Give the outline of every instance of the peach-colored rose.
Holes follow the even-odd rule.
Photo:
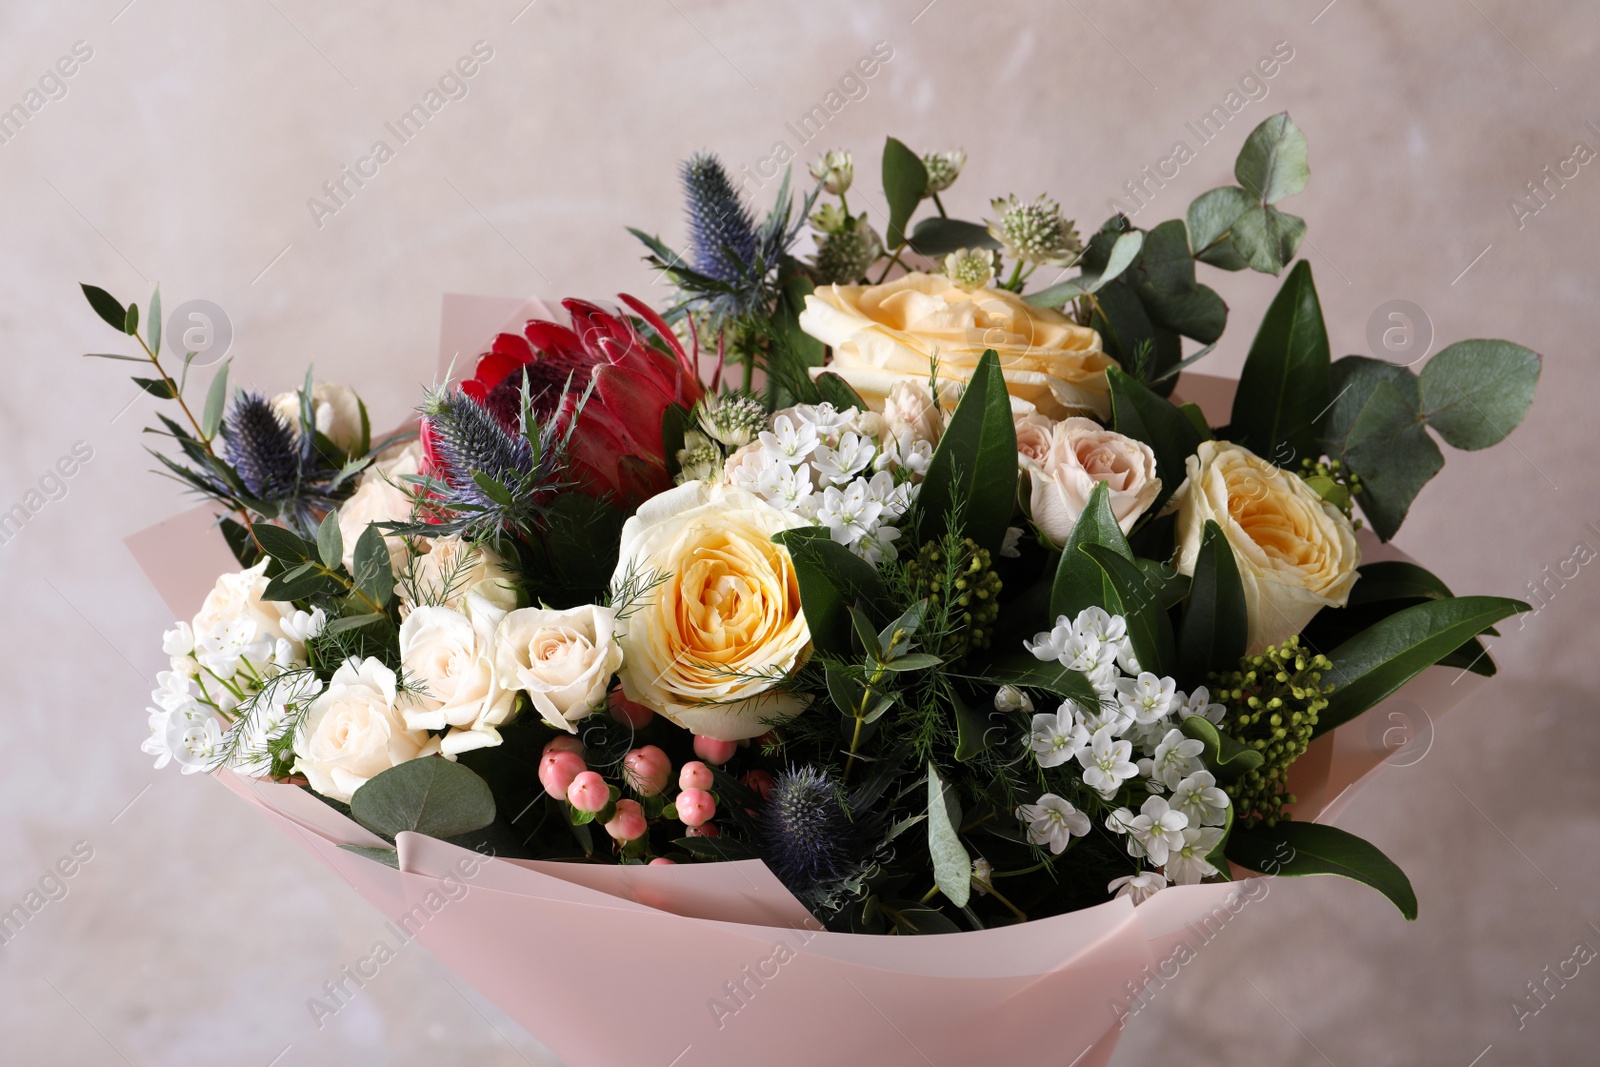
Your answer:
[[[1153,452],[1148,445],[1105,428],[1088,418],[1072,417],[1044,428],[1035,417],[1019,427],[1019,462],[1029,476],[1029,515],[1045,536],[1057,546],[1064,545],[1098,482],[1108,483],[1110,507],[1124,533],[1128,532],[1161,491]]]

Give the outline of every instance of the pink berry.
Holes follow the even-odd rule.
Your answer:
[[[666,857],[657,857],[650,860],[648,865],[675,865],[675,861]]]
[[[567,799],[577,810],[594,813],[603,810],[610,801],[610,791],[605,781],[598,773],[586,770],[576,775],[571,782],[567,790]]]
[[[624,758],[624,779],[627,785],[642,796],[651,797],[659,795],[670,780],[671,763],[666,754],[657,746],[647,745],[629,752]]]
[[[686,836],[691,837],[703,837],[714,838],[720,836],[720,830],[713,824],[708,822],[699,826],[689,827],[686,832]]]
[[[684,824],[692,828],[701,826],[713,817],[716,810],[715,800],[709,792],[699,788],[690,788],[682,790],[674,802],[678,817]]]
[[[654,716],[653,710],[643,705],[627,699],[619,689],[611,692],[608,697],[608,709],[615,720],[636,730],[648,725]]]
[[[770,799],[771,794],[775,786],[775,782],[771,774],[762,770],[752,770],[744,775],[741,780],[744,785],[764,800]]]
[[[581,757],[584,755],[584,746],[577,736],[569,734],[561,734],[546,744],[542,751],[542,755],[548,755],[553,752],[564,751],[574,753]]]
[[[738,747],[737,742],[719,740],[703,735],[695,735],[693,743],[694,753],[708,763],[719,766],[728,762],[736,752]]]
[[[576,777],[587,770],[584,760],[578,755],[570,751],[560,750],[546,753],[540,761],[538,776],[542,785],[550,795],[559,797],[564,796]]]
[[[637,802],[629,799],[624,799],[617,802],[614,817],[603,825],[607,833],[613,838],[620,841],[631,841],[643,836],[648,828],[642,808]]]
[[[679,779],[679,788],[685,790],[709,790],[715,781],[711,769],[701,762],[697,761],[691,761],[684,764],[680,770]]]

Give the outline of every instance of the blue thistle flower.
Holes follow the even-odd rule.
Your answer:
[[[826,896],[860,869],[863,849],[863,829],[855,822],[840,791],[825,772],[811,767],[792,768],[778,774],[769,800],[761,814],[761,833],[766,861],[780,880],[804,901]]]
[[[255,393],[243,392],[235,401],[225,420],[224,433],[229,460],[250,493],[259,501],[278,501],[295,496],[301,486],[302,450],[297,433],[279,417],[265,398]]]
[[[720,161],[711,153],[699,153],[683,164],[681,172],[692,244],[693,266],[700,273],[726,283],[735,283],[751,272],[757,258],[758,242],[754,221],[740,200]]]
[[[432,395],[424,408],[435,452],[443,471],[443,480],[464,501],[481,508],[493,508],[495,503],[478,484],[472,475],[481,473],[507,486],[516,485],[533,472],[536,465],[530,443],[523,435],[509,432],[489,410],[461,392],[446,390]]]

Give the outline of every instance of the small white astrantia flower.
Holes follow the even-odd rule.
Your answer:
[[[1165,719],[1173,708],[1176,693],[1175,682],[1172,678],[1159,678],[1148,671],[1138,675],[1136,679],[1122,679],[1117,682],[1119,700],[1133,712],[1137,722],[1141,724],[1153,723]]]
[[[1166,732],[1153,754],[1153,774],[1167,789],[1176,789],[1180,782],[1188,776],[1204,768],[1200,756],[1204,749],[1204,742],[1186,737],[1181,730],[1174,728]]]
[[[1227,809],[1232,805],[1228,794],[1216,785],[1214,776],[1207,770],[1198,770],[1185,777],[1173,790],[1169,803],[1173,809],[1181,811],[1188,817],[1190,825],[1225,826]]]
[[[1103,727],[1093,734],[1089,744],[1076,753],[1078,761],[1083,768],[1083,782],[1106,797],[1113,795],[1123,782],[1137,775],[1137,767],[1130,759],[1132,746],[1127,740],[1113,740],[1110,728]]]
[[[1115,879],[1108,884],[1107,891],[1118,897],[1128,897],[1134,905],[1142,904],[1160,890],[1167,887],[1167,880],[1160,872],[1145,871],[1134,875],[1129,875]]]
[[[1076,722],[1076,706],[1071,700],[1062,703],[1056,713],[1033,715],[1029,746],[1041,767],[1054,767],[1073,759],[1090,741],[1090,732]]]
[[[814,458],[815,466],[824,480],[834,485],[844,485],[871,465],[876,453],[876,448],[871,440],[849,431],[842,434],[837,448],[822,446],[815,451]]]
[[[793,466],[805,459],[819,447],[817,426],[804,420],[798,424],[788,415],[779,415],[774,419],[773,430],[762,431],[759,438],[763,451],[774,458]]]
[[[194,650],[194,636],[190,624],[184,621],[178,621],[173,629],[163,632],[162,651],[172,657],[181,657],[189,655]]]
[[[1175,885],[1196,884],[1219,872],[1206,858],[1216,847],[1224,832],[1219,828],[1196,828],[1190,827],[1183,830],[1181,843],[1172,846],[1165,864],[1166,877]]]
[[[1026,824],[1028,840],[1035,845],[1047,845],[1052,853],[1058,855],[1064,851],[1073,836],[1085,836],[1092,827],[1089,818],[1068,801],[1055,794],[1048,793],[1041,796],[1036,804],[1019,806],[1016,810],[1016,817]]]
[[[1134,857],[1148,856],[1151,862],[1159,866],[1167,864],[1169,850],[1183,846],[1183,831],[1188,825],[1188,819],[1182,812],[1171,810],[1165,798],[1151,795],[1143,804],[1138,815],[1134,815],[1126,808],[1120,808],[1107,817],[1107,827],[1115,833],[1128,833],[1127,852]]]

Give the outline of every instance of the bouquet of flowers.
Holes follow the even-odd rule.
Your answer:
[[[1143,230],[1117,214],[1084,240],[1050,197],[993,199],[981,224],[946,214],[965,153],[918,154],[891,137],[882,154],[882,223],[851,211],[852,156],[832,150],[810,167],[815,185],[757,217],[710,154],[682,165],[690,251],[634,230],[676,293],[669,307],[576,301],[494,337],[465,377],[427,392],[412,423],[381,437],[353,390],[317,380],[275,398],[232,387],[223,363],[198,404],[163,354],[159,293],[140,311],[85,285],[93,310],[138,345],[142,387],[173,407],[160,418],[161,467],[207,501],[239,569],[221,575],[193,618],[168,631],[144,749],[158,764],[278,784],[266,804],[396,915],[416,913],[417,885],[472,859],[477,904],[424,909],[434,950],[467,972],[485,958],[553,1005],[535,963],[508,948],[596,938],[594,913],[662,947],[663,965],[637,979],[657,994],[668,946],[692,935],[733,981],[682,996],[718,1032],[793,958],[820,998],[845,967],[897,970],[908,990],[898,1014],[920,1028],[1021,1012],[1070,971],[1090,1045],[1118,1021],[1115,1001],[1204,889],[1204,912],[1248,874],[1340,874],[1375,887],[1411,919],[1418,903],[1402,871],[1374,846],[1323,822],[1341,782],[1331,735],[1437,664],[1492,675],[1480,636],[1527,605],[1499,597],[1455,596],[1435,575],[1383,548],[1450,446],[1479,449],[1501,441],[1527,412],[1540,357],[1507,341],[1462,340],[1415,369],[1358,355],[1333,360],[1309,264],[1295,258],[1306,224],[1278,206],[1308,181],[1305,137],[1283,113],[1252,131],[1237,158],[1236,184],[1205,192],[1182,217]],[[1208,387],[1186,369],[1216,346],[1229,310],[1196,267],[1287,275],[1257,332],[1226,416],[1212,419],[1185,392]],[[604,1035],[529,1008],[524,1015],[571,1057],[665,1049],[672,1038]],[[743,945],[784,928],[804,939],[737,975]],[[984,1049],[1077,1051],[1029,1033],[1007,1046],[985,1025]],[[897,986],[855,989],[891,1026]],[[860,948],[958,932],[945,949]]]

